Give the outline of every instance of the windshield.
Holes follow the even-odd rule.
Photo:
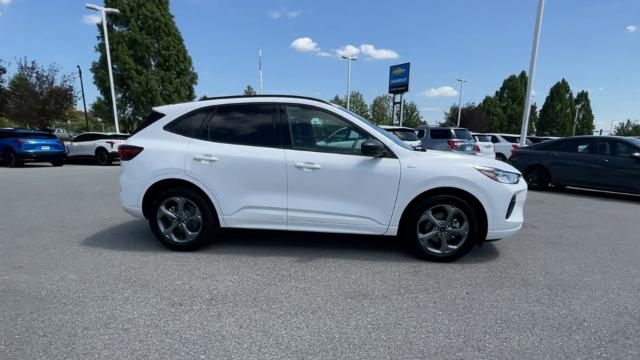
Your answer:
[[[394,129],[390,130],[386,130],[389,131],[395,135],[401,140],[406,141],[415,141],[419,140],[416,134],[413,130],[405,129]]]
[[[381,135],[392,141],[396,144],[408,150],[415,150],[411,146],[401,141],[398,137],[383,129],[373,122],[351,111],[334,104],[331,104],[347,112],[353,116],[364,122],[370,126]]]

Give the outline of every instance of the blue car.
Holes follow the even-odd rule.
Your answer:
[[[9,167],[18,167],[23,165],[25,161],[38,161],[49,162],[54,166],[62,166],[66,155],[66,149],[64,145],[55,135],[42,131],[7,129],[0,129],[0,156]]]

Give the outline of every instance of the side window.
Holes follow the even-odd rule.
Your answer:
[[[292,148],[296,149],[349,154],[361,155],[361,143],[370,138],[367,134],[353,125],[327,112],[321,110],[299,106],[287,106],[287,111],[289,127],[292,141]]]
[[[640,149],[637,148],[631,145],[624,142],[619,141],[615,141],[615,155],[621,157],[630,157],[630,154],[637,152],[640,152]]]
[[[613,142],[609,141],[598,141],[596,149],[596,154],[601,155],[608,156],[612,156],[614,148],[613,147]]]
[[[87,139],[89,135],[87,134],[83,134],[76,136],[73,140],[73,142],[82,142],[87,141]]]
[[[497,136],[493,135],[492,137],[491,135],[491,142],[494,143],[499,143],[500,141]]]
[[[447,129],[431,129],[430,132],[430,138],[433,139],[451,139],[452,137],[451,130]]]
[[[425,134],[425,130],[423,129],[421,129],[417,131],[417,136],[420,140],[421,139],[423,138]]]
[[[205,122],[208,118],[212,110],[208,109],[204,109],[189,114],[173,122],[166,126],[166,130],[183,136],[207,140],[208,136],[205,126]]]
[[[273,105],[269,104],[245,104],[241,105],[219,106],[209,122],[208,135],[210,141],[244,145],[270,147],[278,145],[275,134],[274,111]]]
[[[581,140],[571,140],[557,144],[557,151],[563,152],[576,153],[589,154],[594,152],[593,149],[594,145],[592,140],[588,139]]]

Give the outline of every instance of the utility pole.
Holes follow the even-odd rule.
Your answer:
[[[77,68],[79,73],[79,77],[81,85],[81,89],[83,104],[85,121],[86,127],[86,131],[90,131],[89,127],[87,110],[84,90],[83,83],[82,73],[81,69],[79,65],[77,65]]]
[[[457,121],[457,127],[460,127],[461,118],[461,114],[462,108],[461,104],[463,89],[463,83],[467,82],[466,80],[462,79],[457,79],[460,83],[459,101],[459,105]]]
[[[262,95],[263,93],[263,75],[262,56],[262,51],[260,48],[259,53],[259,94]]]
[[[358,59],[355,57],[341,56],[341,59],[347,60],[348,64],[348,68],[347,95],[347,110],[350,110],[350,105],[351,85],[351,65],[352,61],[356,61]]]
[[[121,12],[117,9],[113,8],[107,8],[100,6],[92,4],[87,3],[85,8],[101,12],[103,30],[108,69],[112,102],[113,113],[115,128],[116,133],[119,133],[119,127],[117,114],[116,101],[111,61],[107,28],[107,13],[118,14]]]
[[[538,0],[535,29],[534,31],[531,57],[525,99],[525,104],[524,108],[520,140],[520,146],[525,146],[526,144],[531,104],[531,97],[532,85],[534,80],[535,70],[540,33],[544,4],[544,0]]]

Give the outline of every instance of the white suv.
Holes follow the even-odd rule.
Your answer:
[[[161,242],[171,249],[192,251],[216,237],[219,227],[248,228],[399,236],[414,246],[420,256],[428,259],[446,261],[459,258],[480,242],[512,236],[521,228],[527,187],[519,172],[509,165],[495,160],[438,151],[419,152],[371,122],[340,107],[321,100],[291,96],[245,96],[216,98],[203,101],[158,107],[118,151],[122,161],[121,200],[126,211],[135,216],[148,219],[152,231]],[[346,132],[336,139],[336,131]]]
[[[76,158],[88,158],[95,159],[98,164],[105,166],[110,165],[114,159],[118,158],[118,146],[123,143],[129,136],[128,134],[108,133],[88,132],[75,136],[70,142],[66,142],[65,145],[67,148],[67,158],[71,159]]]

